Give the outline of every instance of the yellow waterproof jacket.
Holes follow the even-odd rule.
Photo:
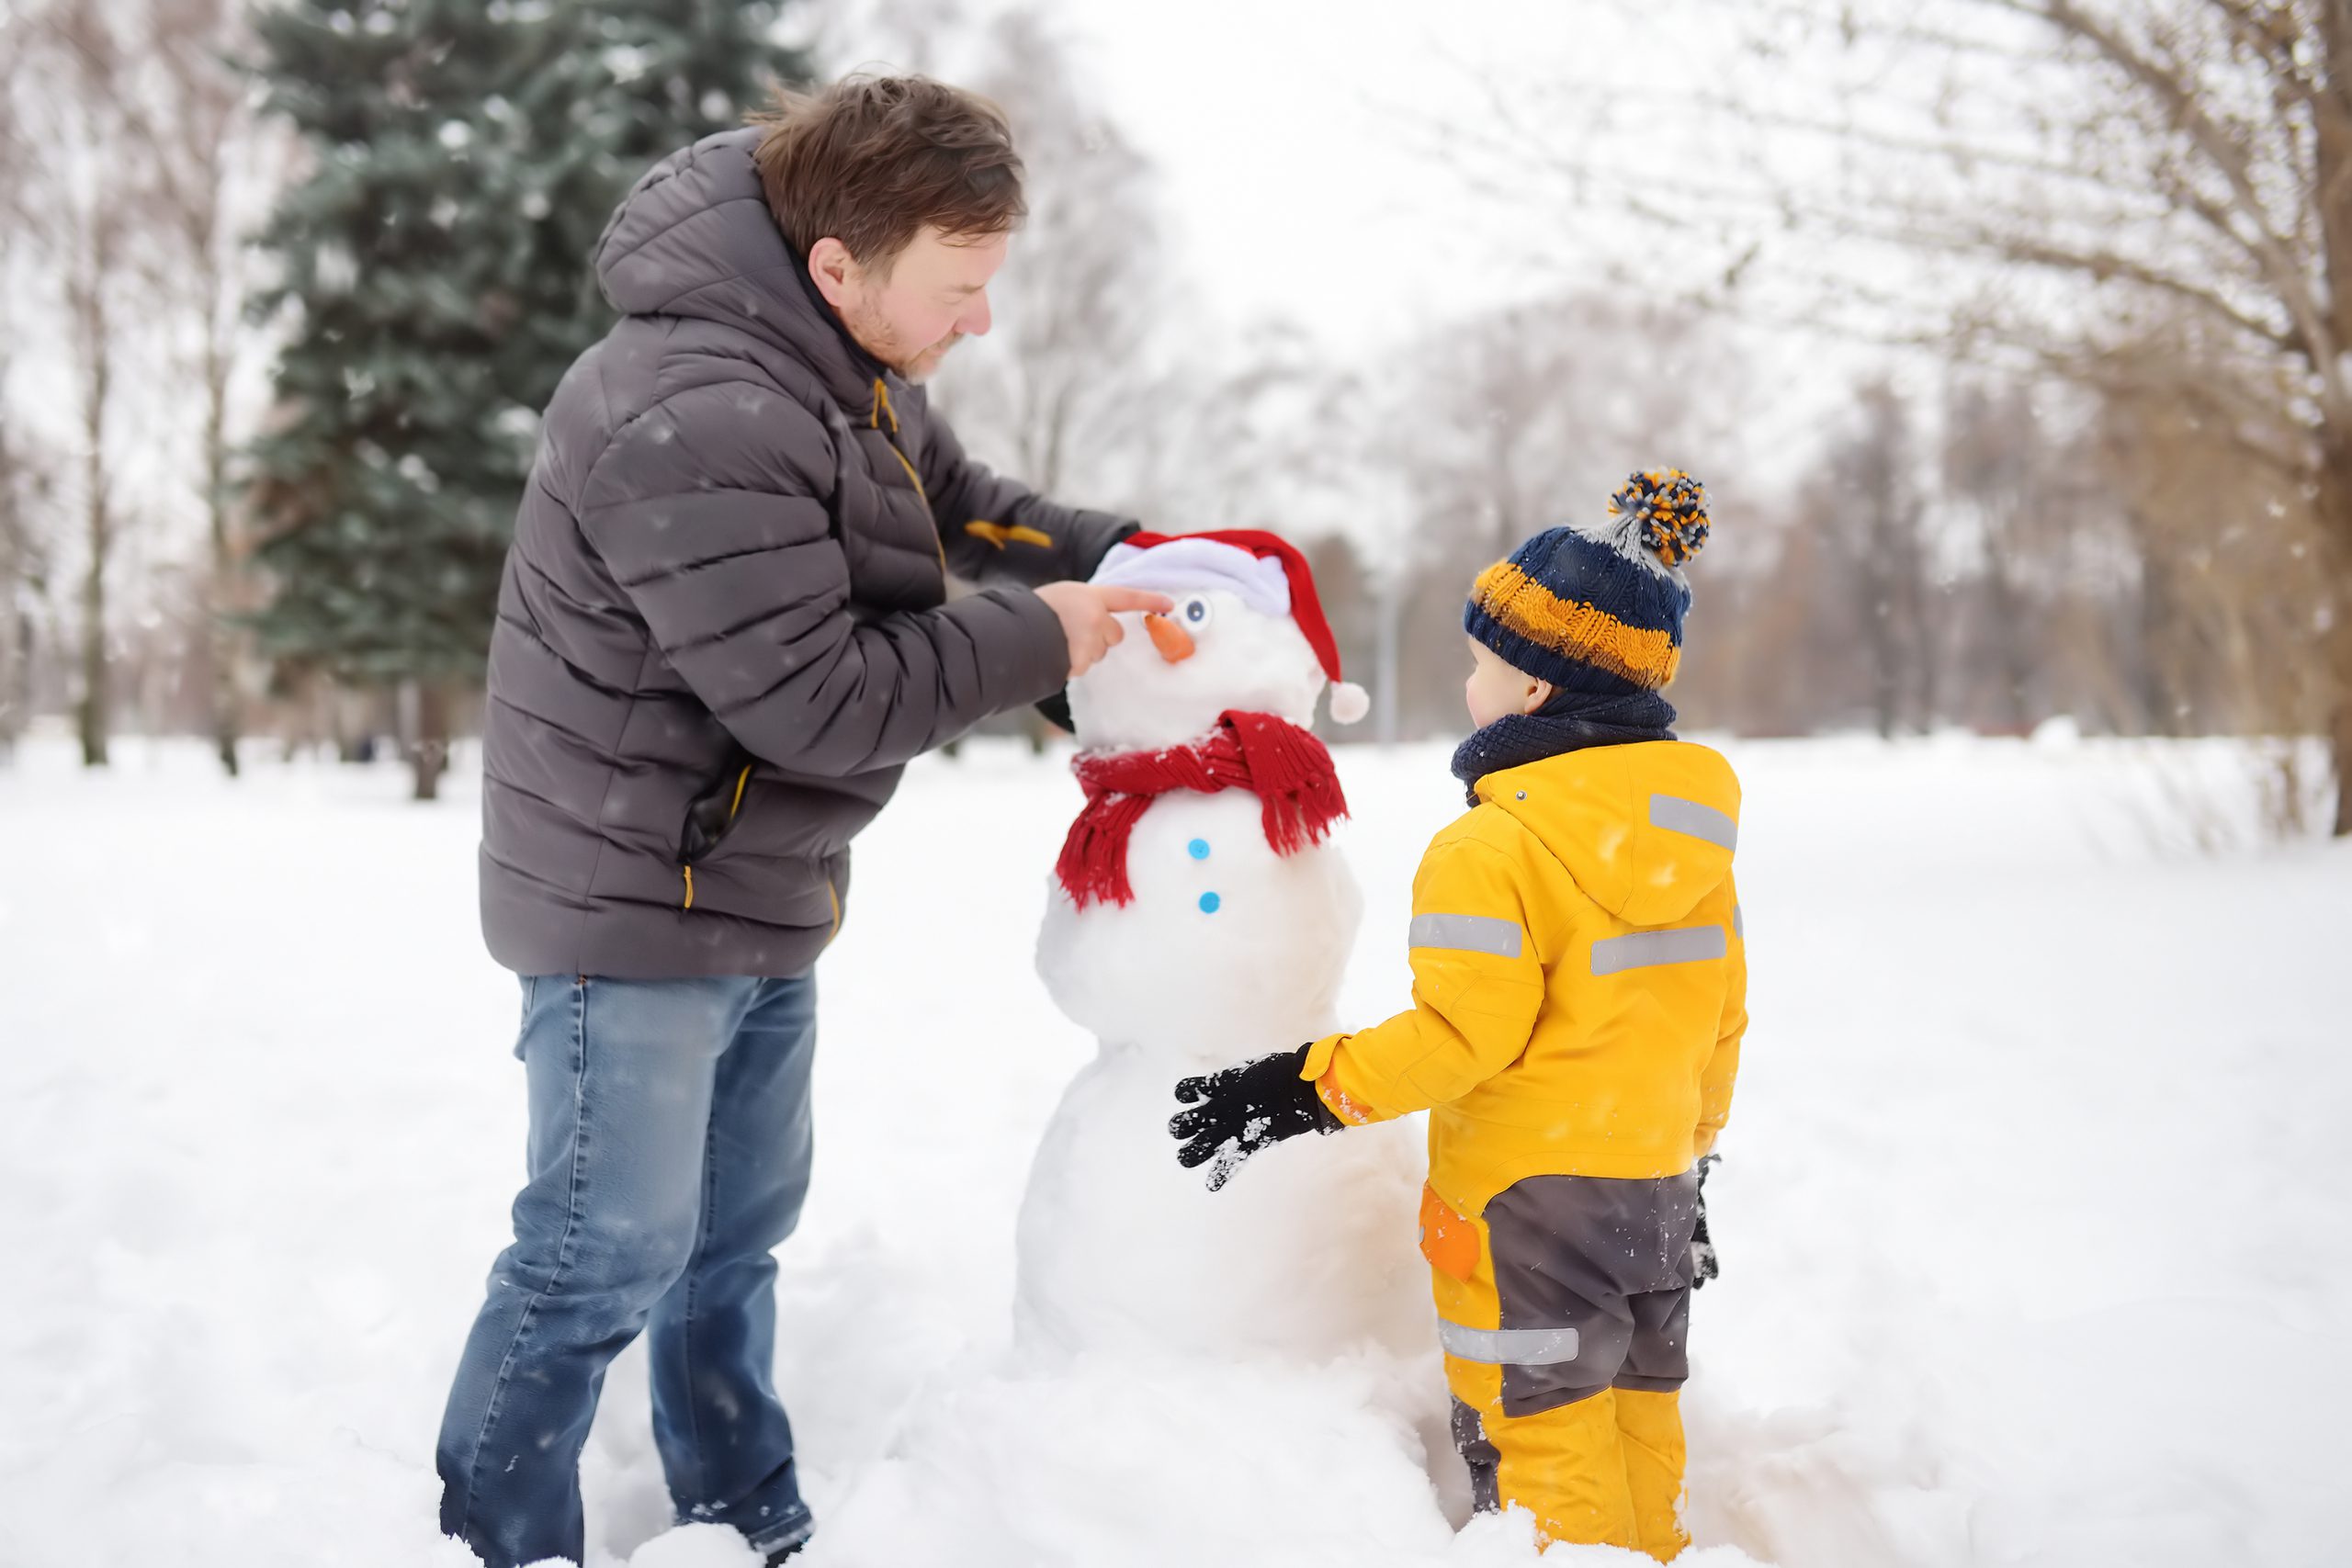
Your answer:
[[[1488,775],[1477,784],[1478,805],[1434,838],[1415,877],[1410,947],[1415,1006],[1374,1028],[1317,1042],[1303,1071],[1341,1118],[1366,1122],[1430,1108],[1430,1188],[1455,1211],[1476,1216],[1494,1195],[1530,1175],[1657,1178],[1686,1172],[1713,1145],[1727,1116],[1746,1017],[1744,938],[1732,871],[1740,795],[1730,764],[1710,748],[1672,741],[1589,748]]]

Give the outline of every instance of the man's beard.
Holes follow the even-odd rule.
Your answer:
[[[937,342],[910,352],[901,343],[898,333],[861,299],[842,312],[842,322],[860,347],[910,383],[921,384],[935,372],[948,352],[966,335],[958,331]]]
[[[924,351],[910,363],[896,367],[903,378],[914,384],[924,383],[939,368],[948,352],[963,340],[965,334],[954,332],[946,338]]]

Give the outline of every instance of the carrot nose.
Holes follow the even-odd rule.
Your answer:
[[[1172,664],[1181,662],[1197,651],[1193,640],[1182,627],[1166,615],[1148,613],[1144,617],[1144,625],[1151,639],[1163,660]]]

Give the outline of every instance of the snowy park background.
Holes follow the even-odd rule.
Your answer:
[[[2352,869],[2343,844],[2203,850],[2182,841],[2174,791],[2193,782],[2250,832],[2256,815],[2228,746],[2042,741],[1727,743],[1747,786],[1741,861],[1757,1022],[1713,1201],[1725,1273],[1697,1299],[1690,1417],[1696,1564],[2214,1567],[2341,1562],[2352,1339],[2352,1199],[2330,1165],[2352,1102],[2339,986]],[[435,1537],[431,1434],[522,1164],[522,1069],[508,1055],[517,994],[481,953],[471,916],[475,815],[466,768],[438,806],[410,805],[399,768],[276,767],[232,786],[193,744],[130,750],[108,777],[85,781],[62,745],[36,749],[0,779],[0,1246],[11,1280],[0,1357],[0,1562],[34,1568],[306,1563],[458,1568],[467,1554]],[[991,744],[922,763],[861,851],[854,912],[823,964],[816,1184],[802,1230],[782,1252],[780,1367],[822,1528],[809,1564],[1022,1568],[1035,1564],[1506,1564],[1529,1551],[1506,1521],[1453,1534],[1463,1504],[1435,1364],[1024,1367],[1011,1352],[1013,1217],[1034,1142],[1090,1044],[1055,1013],[1028,969],[1049,863],[1078,797],[1057,760]],[[1439,748],[1341,750],[1368,918],[1344,996],[1351,1018],[1383,1016],[1403,993],[1405,894],[1420,846],[1459,802]],[[593,1562],[650,1568],[745,1568],[741,1542],[714,1529],[670,1530],[635,1350],[616,1368],[586,1462]]]

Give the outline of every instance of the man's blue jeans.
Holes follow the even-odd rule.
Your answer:
[[[565,976],[526,977],[518,1054],[527,1067],[530,1178],[513,1205],[514,1242],[499,1256],[455,1378],[437,1446],[442,1524],[498,1568],[554,1557],[582,1561],[583,1529],[578,1465],[608,1362],[649,1323],[654,1434],[679,1519],[729,1523],[766,1552],[806,1537],[811,1521],[797,1488],[791,1430],[772,1382],[775,1264],[770,1252],[793,1231],[807,1190],[812,1145],[809,1089],[816,1006],[813,977],[626,981]]]

